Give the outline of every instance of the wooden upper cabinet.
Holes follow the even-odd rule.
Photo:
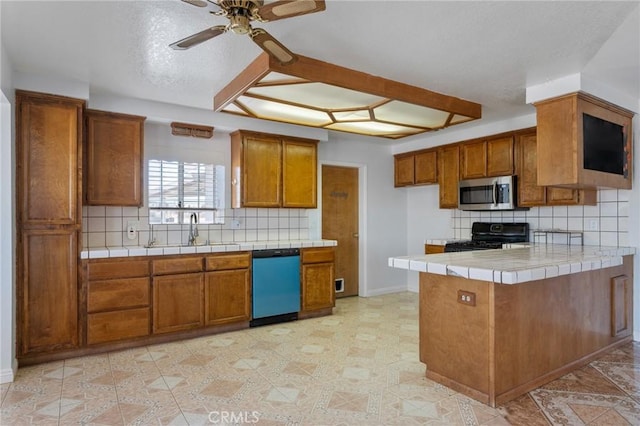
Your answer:
[[[415,185],[426,184],[434,184],[438,182],[437,169],[437,150],[430,150],[416,153],[415,158]]]
[[[458,188],[460,165],[460,145],[455,144],[444,146],[438,150],[438,172],[439,194],[439,200],[440,208],[458,208]]]
[[[231,133],[232,190],[232,208],[249,207],[288,207],[315,208],[317,201],[317,141],[241,130]]]
[[[491,177],[498,176],[511,176],[514,172],[514,140],[513,136],[508,136],[494,139],[490,139],[486,141],[487,159],[487,176]]]
[[[144,117],[92,110],[87,110],[85,114],[86,120],[86,136],[85,140],[86,148],[86,189],[85,196],[86,204],[93,205],[142,206],[142,170],[144,135]]]
[[[414,177],[415,159],[415,155],[411,154],[412,155],[398,155],[394,156],[394,186],[398,187],[414,185],[415,183]]]
[[[242,140],[242,162],[241,171],[242,207],[280,207],[282,198],[281,188],[282,170],[282,148],[279,138],[257,137],[249,135]]]
[[[317,205],[317,144],[314,140],[313,142],[287,139],[283,139],[282,144],[283,166],[283,192],[282,207],[291,208],[315,208]]]
[[[461,179],[466,179],[501,176],[508,176],[514,174],[514,141],[513,136],[507,136],[493,139],[470,142],[461,144],[460,161],[460,169]]]
[[[517,176],[517,202],[519,207],[525,207],[542,206],[546,204],[546,188],[542,186],[537,186],[537,163],[536,134],[533,132],[518,137],[518,158],[516,170]]]
[[[592,205],[596,204],[597,198],[597,194],[595,190],[579,190],[568,188],[563,188],[539,186],[537,182],[537,139],[535,131],[518,136],[517,149],[517,155],[518,159],[516,169],[516,174],[518,175],[517,186],[518,193],[517,204],[521,207],[530,207],[550,205]]]
[[[24,226],[39,225],[74,225],[79,223],[81,216],[79,199],[81,191],[80,179],[81,156],[82,112],[85,101],[56,96],[29,92],[17,91],[16,96],[17,169],[16,176],[18,183],[19,220]]]
[[[414,152],[394,155],[394,176],[395,187],[418,185],[434,184],[438,182],[437,169],[437,150],[432,149]]]
[[[487,145],[485,141],[475,141],[477,142],[464,143],[460,145],[460,178],[463,179],[482,178],[487,176]]]
[[[546,186],[559,186],[584,189],[609,188],[632,189],[632,123],[633,113],[629,111],[584,93],[574,93],[536,103],[538,144],[538,184]]]

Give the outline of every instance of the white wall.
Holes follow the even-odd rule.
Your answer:
[[[443,238],[454,237],[454,232],[450,210],[443,209],[439,209],[439,190],[438,185],[408,187],[403,190],[407,192],[407,219],[406,223],[407,245],[407,254],[419,254],[424,252],[425,236],[438,236]],[[409,273],[408,290],[418,292],[419,273],[413,271]]]
[[[0,42],[0,191],[0,383],[13,381],[17,367],[15,356],[15,287],[14,283],[15,271],[14,255],[15,251],[15,218],[13,212],[14,200],[13,189],[14,175],[13,124],[12,106],[13,98],[11,64],[3,46]]]

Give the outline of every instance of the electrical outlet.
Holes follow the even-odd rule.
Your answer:
[[[589,230],[592,231],[598,231],[598,219],[590,219],[589,222]]]
[[[457,293],[457,297],[458,303],[459,303],[471,306],[476,306],[476,294],[472,292],[460,290],[459,289]]]

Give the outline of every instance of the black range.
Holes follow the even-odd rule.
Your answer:
[[[529,223],[504,223],[482,222],[473,222],[472,227],[471,240],[454,242],[445,244],[444,252],[456,252],[477,250],[496,249],[501,248],[503,243],[508,243],[529,242]]]

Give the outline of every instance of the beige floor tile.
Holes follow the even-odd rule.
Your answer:
[[[574,424],[640,424],[640,344],[632,343],[607,353],[590,365],[500,407],[496,410],[427,379],[418,355],[417,294],[400,293],[369,298],[352,297],[339,300],[332,316],[246,329],[239,331],[20,368],[14,383],[0,386],[0,425],[55,425],[62,424],[111,425],[149,424],[196,425],[234,423],[259,419],[259,425],[367,425],[483,425],[500,426],[509,424],[546,425],[559,423]]]

